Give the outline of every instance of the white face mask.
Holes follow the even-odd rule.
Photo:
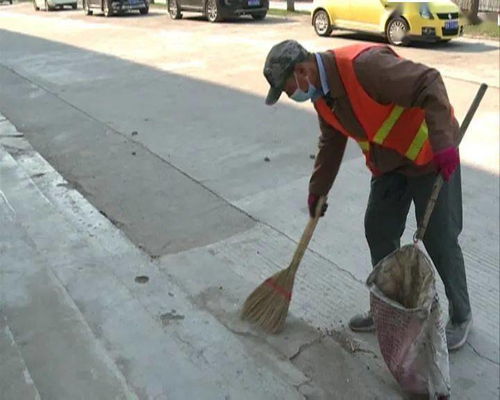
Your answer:
[[[294,76],[296,81],[297,88],[294,92],[290,97],[293,100],[297,102],[304,102],[311,99],[316,92],[317,90],[314,85],[311,84],[308,77],[307,76],[308,86],[308,91],[304,92],[299,86],[296,74],[294,72]]]

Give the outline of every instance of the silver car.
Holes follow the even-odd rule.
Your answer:
[[[33,0],[33,6],[36,11],[43,10],[48,11],[52,11],[56,9],[62,9],[66,6],[70,6],[73,9],[77,9],[77,1],[73,0]]]

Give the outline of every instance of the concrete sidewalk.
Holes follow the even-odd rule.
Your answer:
[[[219,399],[399,399],[402,395],[385,368],[372,335],[352,336],[347,330],[339,329],[367,296],[362,277],[364,268],[348,272],[341,267],[344,256],[356,265],[351,253],[337,254],[335,263],[321,255],[329,252],[321,242],[314,242],[304,261],[305,266],[298,279],[291,317],[284,334],[276,337],[263,335],[240,321],[238,311],[242,300],[257,283],[287,262],[303,220],[283,225],[287,218],[275,205],[289,197],[300,181],[278,191],[273,204],[263,204],[264,196],[242,200],[234,206],[272,224],[257,224],[253,229],[217,243],[154,259],[145,255],[40,157],[8,121],[0,117],[0,194],[2,293],[0,349],[6,361],[0,369],[2,400],[59,399]],[[469,274],[477,325],[468,344],[461,352],[450,355],[455,399],[494,399],[498,394],[498,272],[494,256],[480,246],[477,253],[465,252],[472,269]],[[325,220],[319,228],[323,235],[331,235],[339,229],[339,220],[332,226]],[[364,169],[351,166],[349,174],[340,177],[341,181],[365,175]],[[309,326],[330,325],[338,328],[319,332]],[[357,208],[343,211],[352,216],[362,213]],[[328,322],[331,310],[335,310],[336,320]],[[466,186],[475,194],[473,181]],[[332,205],[344,203],[338,199]]]
[[[41,158],[10,123],[0,116],[0,241],[1,272],[0,347],[2,362],[0,369],[0,396],[2,400],[144,399],[255,400],[358,398],[398,399],[401,394],[375,353],[362,348],[356,341],[317,331],[293,316],[284,335],[272,338],[253,330],[239,320],[238,311],[242,300],[255,284],[231,269],[239,255],[223,255],[224,251],[245,251],[249,236],[237,236],[228,241],[155,260],[145,255]],[[258,226],[250,235],[268,236],[270,242],[286,251],[294,245],[292,241],[263,226]],[[195,264],[196,274],[187,273],[189,263]],[[354,379],[364,381],[362,386],[352,384]],[[264,255],[269,249],[261,248]]]

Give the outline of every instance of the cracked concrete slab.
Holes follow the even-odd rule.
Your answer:
[[[343,387],[349,382],[336,379],[333,375],[341,376],[342,372],[337,373],[337,369],[346,367],[345,376],[370,375],[370,387],[383,398],[383,394],[392,393],[393,398],[400,398],[401,394],[378,355],[372,352],[348,351],[338,337],[334,337],[305,323],[304,320],[311,316],[306,313],[309,308],[301,309],[303,300],[294,298],[285,330],[279,335],[266,335],[239,319],[239,312],[243,301],[253,288],[251,284],[245,283],[243,277],[253,274],[252,280],[259,282],[259,275],[269,274],[279,266],[278,262],[267,261],[268,272],[262,273],[262,268],[255,269],[258,263],[264,263],[269,253],[258,255],[256,251],[248,251],[245,255],[237,253],[240,248],[253,242],[254,235],[262,238],[266,227],[258,227],[256,232],[241,234],[239,238],[211,245],[204,249],[196,249],[172,255],[165,256],[158,260],[160,269],[168,273],[190,293],[198,293],[193,300],[201,307],[207,309],[230,330],[252,340],[256,343],[267,343],[285,356],[308,376],[311,381],[305,386],[309,388],[307,398],[316,399],[329,399],[334,396],[339,387]],[[313,364],[302,363],[302,357],[319,344],[323,346],[324,358]],[[323,386],[328,374],[332,375],[331,380],[335,385]],[[360,397],[363,392],[363,386],[351,389]],[[285,239],[282,244],[284,248],[294,246]],[[269,246],[272,235],[269,231],[266,242]],[[326,371],[316,379],[319,370]],[[327,339],[331,347],[322,345]],[[347,359],[351,359],[350,364],[344,365]],[[302,277],[296,285],[301,286]],[[380,371],[375,376],[371,371]],[[258,252],[264,252],[261,245]],[[194,268],[196,273],[191,273]]]
[[[293,360],[293,364],[305,371],[315,384],[331,396],[335,393],[342,392],[342,398],[360,398],[384,400],[401,399],[403,395],[396,382],[381,369],[379,363],[371,357],[364,357],[345,350],[328,336],[323,336],[321,339],[307,345]],[[309,399],[327,399],[327,398],[310,395]]]

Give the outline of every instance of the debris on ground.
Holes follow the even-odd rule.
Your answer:
[[[333,338],[336,341],[346,350],[352,353],[354,353],[361,350],[361,344],[345,332],[333,329],[331,330],[326,330],[326,335]]]
[[[147,276],[138,276],[135,278],[135,282],[137,283],[144,284],[148,282],[149,281],[149,277]]]
[[[177,315],[175,310],[170,311],[172,312],[165,313],[160,315],[160,320],[162,321],[163,325],[167,325],[172,321],[185,319],[185,316],[183,315]]]

